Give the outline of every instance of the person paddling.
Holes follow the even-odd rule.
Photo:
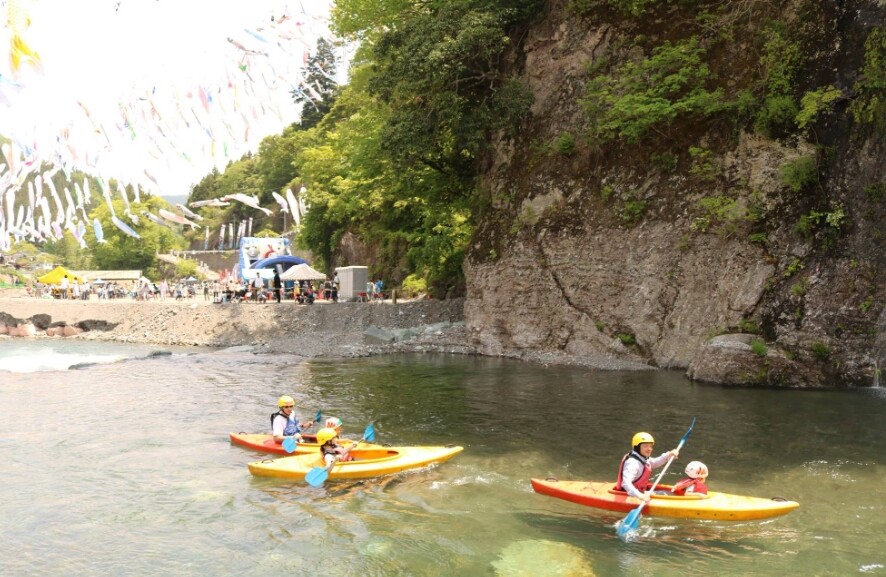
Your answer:
[[[692,461],[686,466],[685,471],[687,477],[673,485],[671,492],[676,495],[697,494],[705,495],[709,492],[705,482],[709,472],[707,466],[703,463],[699,461]]]
[[[286,437],[294,437],[296,442],[300,442],[302,437],[301,433],[314,425],[313,421],[299,422],[294,412],[294,400],[291,396],[285,395],[278,398],[278,404],[279,410],[275,413],[271,415],[271,424],[273,437],[276,443],[282,444]]]
[[[625,491],[628,495],[649,503],[651,496],[644,493],[648,488],[653,469],[660,467],[666,464],[672,456],[675,459],[679,457],[679,449],[673,449],[653,458],[651,457],[655,442],[653,437],[648,432],[637,432],[632,439],[632,450],[621,459],[615,490]]]
[[[323,465],[328,467],[336,461],[345,462],[349,461],[353,459],[349,453],[349,449],[346,449],[338,444],[338,435],[335,429],[327,427],[319,430],[316,436],[318,445],[320,443],[320,454],[323,460]]]

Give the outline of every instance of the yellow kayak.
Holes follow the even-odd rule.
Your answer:
[[[424,466],[432,463],[446,461],[464,450],[462,446],[425,446],[423,447],[375,447],[353,449],[350,453],[354,460],[336,464],[329,472],[329,479],[338,479],[369,478]],[[315,467],[324,467],[324,462],[318,453],[312,453],[253,462],[248,464],[249,471],[256,476],[302,479]]]
[[[736,521],[764,519],[786,514],[799,507],[798,502],[781,499],[768,499],[710,491],[707,495],[692,494],[681,496],[670,494],[654,494],[649,504],[642,509],[642,515],[678,518]],[[628,513],[640,504],[639,500],[629,496],[623,491],[616,491],[614,482],[562,481],[552,479],[532,479],[531,483],[535,492],[587,506],[613,511]],[[669,491],[670,487],[666,485],[658,485],[662,492]]]

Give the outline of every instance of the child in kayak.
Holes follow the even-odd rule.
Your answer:
[[[331,466],[335,461],[344,462],[353,460],[349,453],[349,449],[346,449],[338,444],[338,435],[334,428],[326,427],[317,432],[317,443],[320,444],[320,454],[326,466]]]
[[[621,459],[615,490],[625,491],[629,495],[648,503],[651,497],[644,492],[649,488],[652,470],[664,465],[672,458],[679,458],[679,449],[673,449],[662,454],[657,457],[651,457],[655,442],[653,437],[649,433],[639,432],[632,437],[632,450]]]
[[[673,485],[672,489],[672,493],[676,495],[697,494],[701,494],[706,495],[708,491],[705,481],[709,473],[707,466],[703,463],[699,461],[692,461],[686,466],[685,471],[687,477]]]
[[[341,436],[342,426],[342,419],[335,417],[328,417],[325,423],[325,427],[332,429],[336,432],[337,436]]]

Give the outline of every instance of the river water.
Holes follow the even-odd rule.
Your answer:
[[[44,339],[30,342],[0,339],[0,574],[262,576],[284,573],[349,576],[489,576],[512,575],[683,576],[886,575],[886,493],[881,487],[886,421],[886,390],[800,391],[733,389],[692,384],[679,372],[626,373],[534,365],[498,359],[427,355],[303,361],[292,357],[203,350],[139,359],[155,348]],[[730,523],[641,518],[641,539],[627,544],[616,538],[614,523],[621,517],[532,493],[530,477],[611,480],[633,433],[645,429],[657,437],[659,450],[674,447],[694,416],[699,419],[678,463],[700,458],[709,466],[711,489],[763,497],[782,496],[801,502],[800,510],[769,521]],[[461,444],[466,450],[448,463],[368,481],[330,481],[318,489],[301,482],[253,478],[245,465],[264,456],[229,444],[229,431],[265,431],[278,395],[294,395],[301,415],[311,418],[317,410],[345,421],[345,435],[357,438],[373,419],[379,442],[400,445]],[[673,466],[665,481],[679,479],[682,466]],[[65,365],[85,361],[94,364],[67,371]]]

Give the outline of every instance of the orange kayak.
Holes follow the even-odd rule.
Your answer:
[[[294,453],[287,453],[281,444],[276,443],[271,434],[253,433],[236,433],[232,432],[229,435],[231,443],[260,452],[284,455],[314,453],[319,452],[319,444],[317,444],[315,435],[309,434],[303,434],[303,438],[307,442],[297,443]],[[355,442],[347,439],[341,439],[342,446],[346,447]],[[366,447],[375,446],[363,442],[361,446]]]
[[[706,495],[691,494],[682,496],[670,494],[653,494],[650,502],[642,510],[643,515],[664,517],[734,521],[765,519],[786,514],[799,507],[799,503],[794,501],[753,497],[711,491]],[[623,491],[615,491],[615,482],[561,481],[554,479],[530,479],[535,492],[590,507],[628,514],[640,504],[639,500],[629,496]],[[671,490],[668,485],[658,485],[663,492]]]

